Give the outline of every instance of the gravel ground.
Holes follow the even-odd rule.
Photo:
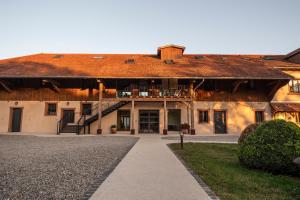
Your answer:
[[[185,135],[184,137],[184,141],[187,142],[191,141],[208,142],[219,142],[237,143],[238,141],[239,135],[218,135],[208,136],[190,135]],[[180,140],[179,135],[177,136],[170,136],[162,137],[162,139],[171,140]]]
[[[24,136],[10,136],[0,135],[0,199],[82,199],[87,195],[87,191],[92,192],[95,182],[99,185],[107,177],[109,173],[136,142],[138,138],[128,137],[108,137],[102,136],[76,137],[46,137]]]

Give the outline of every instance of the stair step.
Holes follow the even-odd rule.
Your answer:
[[[77,125],[71,124],[66,125],[62,130],[59,131],[62,133],[77,133]],[[83,126],[78,127],[80,128]]]

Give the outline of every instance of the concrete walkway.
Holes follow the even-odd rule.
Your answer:
[[[209,197],[198,183],[165,144],[171,141],[162,140],[160,136],[154,135],[143,135],[134,147],[129,152],[121,162],[91,197],[92,200],[156,200],[201,200],[210,199]]]

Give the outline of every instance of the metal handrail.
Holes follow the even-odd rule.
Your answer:
[[[86,118],[86,114],[82,114],[77,122],[76,127],[76,134],[79,135],[80,133],[80,128],[82,124],[84,127],[84,122]],[[81,121],[83,121],[83,122],[81,125]]]
[[[64,114],[63,118],[60,119],[57,123],[57,135],[59,135],[61,130],[67,125],[66,120],[66,118],[69,116],[65,115]]]

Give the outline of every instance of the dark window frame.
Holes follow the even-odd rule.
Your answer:
[[[131,124],[131,111],[129,110],[118,110],[117,113],[117,131],[130,131],[131,126],[130,122]],[[121,127],[121,123],[123,119],[123,122],[125,119],[125,122],[122,123],[125,123],[125,127]]]
[[[87,115],[92,115],[92,103],[81,103],[81,114],[83,115],[85,115],[83,114]],[[91,106],[90,107],[90,108],[89,112],[88,112],[85,114],[85,110],[84,112],[85,108],[83,107],[87,105]]]
[[[45,105],[45,116],[57,116],[57,110],[58,106],[57,103],[53,102],[46,102]],[[53,106],[55,106],[55,111],[51,111],[49,110],[51,106],[55,105]]]
[[[254,119],[255,123],[261,123],[265,121],[265,111],[263,110],[255,110],[254,113]],[[257,115],[257,113],[260,113],[261,114],[260,118],[262,119],[260,120],[258,120]]]
[[[205,123],[209,123],[210,119],[209,114],[209,110],[198,110],[198,123],[201,124]]]

